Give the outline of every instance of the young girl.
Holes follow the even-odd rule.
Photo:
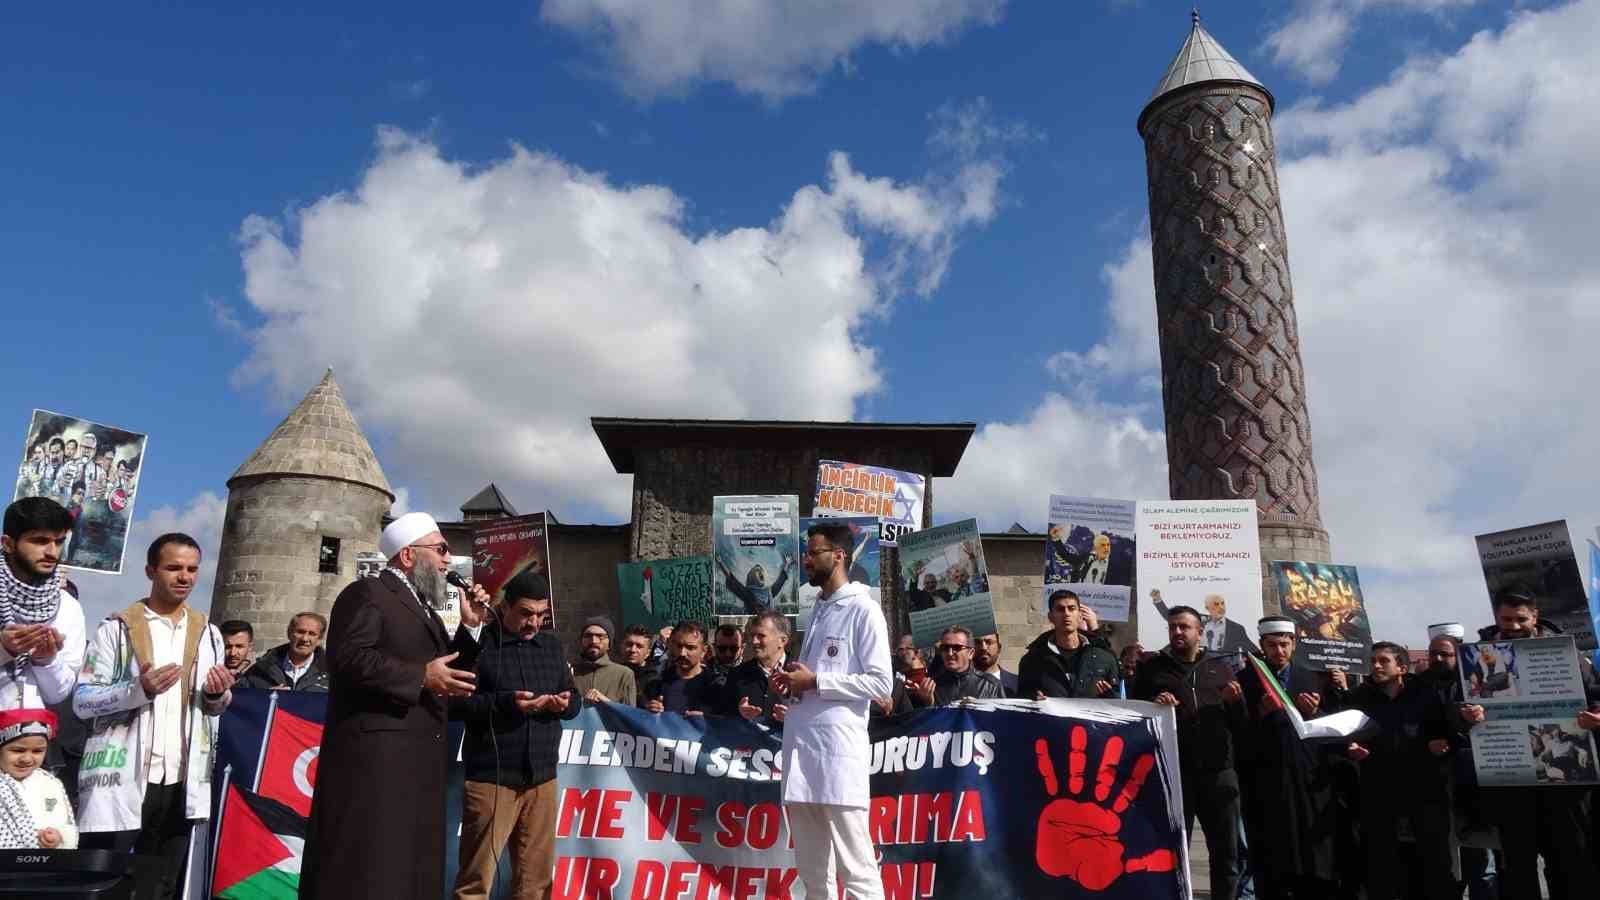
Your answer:
[[[78,834],[71,806],[61,783],[43,767],[48,741],[55,734],[57,719],[52,712],[42,709],[19,709],[0,712],[0,849],[75,849],[78,845]]]

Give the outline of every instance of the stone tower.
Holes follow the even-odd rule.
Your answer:
[[[228,480],[229,493],[211,609],[212,620],[242,619],[254,625],[258,651],[283,642],[289,617],[306,609],[327,614],[338,592],[356,577],[356,554],[376,550],[383,517],[395,498],[369,443],[351,415],[331,369]]]
[[[1176,499],[1254,499],[1258,505],[1263,559],[1330,560],[1329,539],[1322,523],[1271,125],[1274,101],[1270,92],[1203,29],[1196,12],[1190,34],[1137,119],[1145,145],[1171,498]],[[1268,586],[1266,606],[1273,610],[1275,591]]]

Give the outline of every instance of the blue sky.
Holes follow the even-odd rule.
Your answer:
[[[21,430],[36,405],[152,434],[139,505],[148,522],[215,534],[228,475],[330,364],[410,506],[447,513],[489,479],[525,508],[549,507],[566,521],[622,521],[627,480],[609,473],[583,423],[590,414],[977,421],[982,427],[961,473],[940,494],[940,516],[978,515],[986,528],[1042,523],[1049,492],[1154,496],[1166,489],[1149,304],[1143,151],[1133,123],[1188,28],[1188,6],[1164,2],[884,1],[873,6],[771,2],[755,13],[711,15],[714,5],[548,0],[510,4],[307,4],[221,14],[201,4],[85,12],[43,5],[7,10],[0,115],[13,136],[0,147],[0,223],[10,318],[0,418]],[[1588,125],[1573,123],[1563,83],[1597,74],[1581,39],[1599,29],[1596,3],[1503,5],[1458,0],[1307,0],[1204,8],[1205,26],[1275,92],[1286,208],[1327,521],[1341,561],[1357,564],[1398,605],[1444,606],[1474,620],[1471,533],[1568,516],[1578,538],[1592,534],[1596,493],[1583,479],[1596,426],[1572,420],[1596,374],[1580,335],[1596,323],[1593,265],[1562,248],[1600,191],[1584,154]],[[66,365],[42,364],[39,349],[68,350]]]

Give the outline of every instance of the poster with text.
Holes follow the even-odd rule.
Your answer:
[[[1370,667],[1371,631],[1356,567],[1303,561],[1268,561],[1269,570],[1276,583],[1284,615],[1294,620],[1297,632],[1296,662],[1314,671],[1340,670],[1357,674],[1368,674]]]
[[[714,496],[712,513],[713,585],[713,612],[719,619],[748,617],[770,608],[792,617],[798,610],[796,586],[800,576],[796,554],[799,503],[796,495]]]
[[[986,565],[976,519],[970,519],[900,536],[898,552],[899,589],[908,604],[913,639],[917,647],[931,647],[947,627],[960,624],[970,629],[975,638],[997,631]]]
[[[525,571],[532,571],[542,575],[548,580],[552,592],[550,616],[544,627],[553,629],[558,599],[554,597],[554,580],[551,568],[546,513],[535,513],[513,518],[491,520],[475,528],[473,534],[472,581],[484,587],[494,603],[503,603],[503,587],[515,576]]]
[[[1566,521],[1559,520],[1527,527],[1479,535],[1476,542],[1490,598],[1505,588],[1522,588],[1536,597],[1541,620],[1550,622],[1574,638],[1579,648],[1591,650],[1596,647],[1595,627]]]
[[[925,477],[919,474],[875,466],[820,459],[813,510],[815,516],[872,516],[880,519],[880,544],[894,547],[900,534],[917,531],[921,528],[926,490]]]
[[[66,508],[74,522],[59,564],[68,568],[108,574],[120,573],[148,439],[146,435],[50,411],[34,409],[25,440],[13,500],[34,497],[49,498]]]
[[[1048,616],[1050,596],[1059,590],[1070,590],[1103,621],[1128,622],[1131,591],[1136,564],[1135,521],[1135,502],[1129,501],[1051,495],[1045,551],[1044,586],[1041,610]]]
[[[850,528],[852,539],[847,555],[848,577],[850,581],[868,585],[874,602],[881,603],[881,583],[880,520],[871,516],[847,517],[819,517],[800,518],[796,555],[805,553],[807,531],[814,525],[819,523],[842,524]],[[798,592],[798,609],[795,630],[802,632],[807,630],[820,589],[811,585],[805,580],[802,569]]]
[[[1255,628],[1263,614],[1261,566],[1256,504],[1252,501],[1195,500],[1191,501],[1139,501],[1136,519],[1138,563],[1136,575],[1140,592],[1139,641],[1149,650],[1168,645],[1166,617],[1170,608],[1187,605],[1202,616],[1202,644],[1215,652],[1256,651]]]
[[[662,628],[687,620],[703,623],[711,623],[711,557],[704,555],[617,564],[616,568],[624,628],[635,625],[643,626],[654,634]]]
[[[1480,785],[1590,785],[1599,783],[1592,733],[1579,729],[1576,716],[1587,707],[1576,645],[1570,636],[1461,644],[1458,655],[1458,671],[1466,703],[1484,706],[1485,720],[1470,729],[1474,763]]]

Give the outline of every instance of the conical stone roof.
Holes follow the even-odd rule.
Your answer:
[[[229,484],[246,477],[276,475],[299,475],[341,480],[372,487],[394,498],[394,494],[369,443],[351,413],[330,368],[321,380],[232,475]]]
[[[1230,54],[1201,24],[1198,12],[1192,15],[1192,28],[1188,37],[1158,83],[1146,106],[1146,110],[1163,96],[1194,85],[1210,82],[1225,82],[1249,84],[1267,94],[1269,104],[1273,102],[1271,92]]]

